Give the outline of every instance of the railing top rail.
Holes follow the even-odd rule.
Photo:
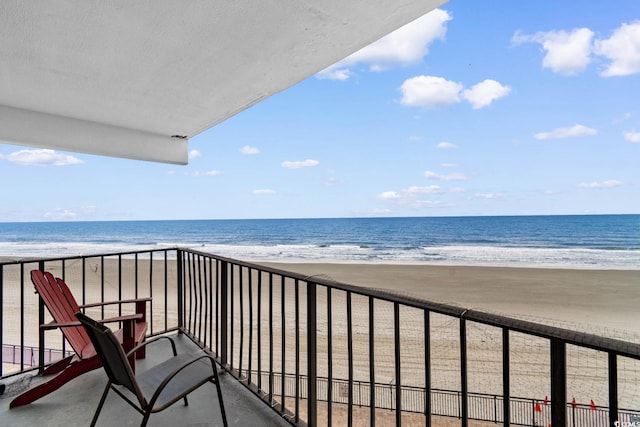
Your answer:
[[[558,339],[567,343],[636,359],[640,359],[640,344],[554,326],[541,324],[534,322],[452,305],[424,300],[419,298],[386,290],[367,288],[339,282],[316,275],[310,276],[262,265],[214,255],[196,250],[189,249],[185,251],[238,265],[316,284],[334,289],[352,292],[356,294],[426,310],[436,313],[465,319],[484,324],[549,339]]]
[[[181,248],[177,246],[173,247],[151,248],[127,251],[121,251],[101,253],[95,253],[76,255],[49,257],[23,257],[12,259],[8,257],[0,257],[0,266],[22,264],[40,262],[48,262],[63,261],[92,258],[101,257],[112,257],[126,255],[144,254],[154,252],[167,252],[176,251]],[[207,254],[208,256],[212,256],[211,254]]]

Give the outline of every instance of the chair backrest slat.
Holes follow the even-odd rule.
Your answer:
[[[60,279],[56,279],[50,272],[43,272],[39,270],[31,270],[31,277],[33,284],[55,322],[59,323],[78,322],[75,313],[79,311],[79,307],[76,301],[65,282]],[[84,329],[81,326],[61,328],[61,331],[66,339],[77,354],[82,357],[81,351],[90,343],[89,337]]]

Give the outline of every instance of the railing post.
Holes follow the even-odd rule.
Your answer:
[[[463,316],[464,316],[465,312],[463,312],[460,317],[460,356],[461,378],[461,427],[468,427],[468,391],[467,368],[467,355],[466,332],[466,321]]]
[[[550,345],[551,349],[551,424],[555,427],[566,427],[566,422],[566,345],[564,341],[556,338],[551,338]]]
[[[608,364],[609,386],[609,419],[610,425],[614,425],[618,420],[618,395],[617,372],[617,355],[612,352],[608,352]]]
[[[221,272],[220,277],[220,324],[219,324],[221,340],[220,347],[221,366],[227,366],[228,348],[228,336],[227,338],[228,329],[228,262],[222,260],[220,263]]]
[[[316,284],[308,281],[307,286],[307,354],[308,376],[308,413],[307,426],[314,427],[317,425],[317,341]]]
[[[509,339],[510,337],[508,328],[502,328],[502,356],[503,378],[503,423],[504,427],[509,427],[511,419],[510,410],[510,343]]]
[[[400,427],[402,423],[402,392],[401,387],[402,383],[401,376],[401,353],[400,355],[401,347],[400,324],[400,307],[398,302],[394,302],[394,331],[395,363],[395,390],[396,394],[395,399],[395,411],[396,409],[395,425]]]
[[[177,249],[177,253],[176,257],[177,261],[177,285],[176,283],[177,291],[177,300],[178,322],[178,329],[179,333],[182,333],[184,326],[184,290],[183,269],[184,253],[181,249]],[[136,291],[137,294],[137,288]]]
[[[40,375],[44,372],[45,358],[45,333],[43,329],[39,327],[38,329],[39,333],[39,349],[38,354],[39,366],[38,371]],[[38,325],[43,325],[45,322],[45,316],[44,303],[41,297],[38,295],[38,315],[39,321]],[[44,261],[39,261],[38,266],[39,270],[43,272],[45,271]],[[24,287],[24,281],[23,279],[21,286]]]

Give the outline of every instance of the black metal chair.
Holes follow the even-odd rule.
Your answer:
[[[76,316],[86,330],[101,360],[109,379],[91,424],[94,427],[109,391],[113,390],[139,412],[144,416],[141,426],[145,426],[151,414],[165,409],[182,398],[188,406],[187,395],[207,382],[213,382],[216,386],[221,414],[224,426],[228,426],[216,366],[212,357],[202,351],[195,354],[177,354],[175,343],[170,337],[162,336],[150,339],[135,347],[126,354],[112,331],[107,327],[99,323],[82,313],[77,313]],[[172,346],[173,357],[137,375],[134,374],[127,357],[147,345],[160,339],[168,339]],[[137,402],[130,398],[122,388],[127,389]]]

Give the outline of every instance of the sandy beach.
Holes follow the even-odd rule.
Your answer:
[[[592,270],[495,267],[371,264],[262,263],[272,267],[309,275],[321,275],[340,282],[371,288],[385,289],[439,302],[448,303],[464,307],[527,318],[542,318],[556,321],[559,326],[563,324],[580,325],[591,331],[612,329],[640,333],[640,270]]]

